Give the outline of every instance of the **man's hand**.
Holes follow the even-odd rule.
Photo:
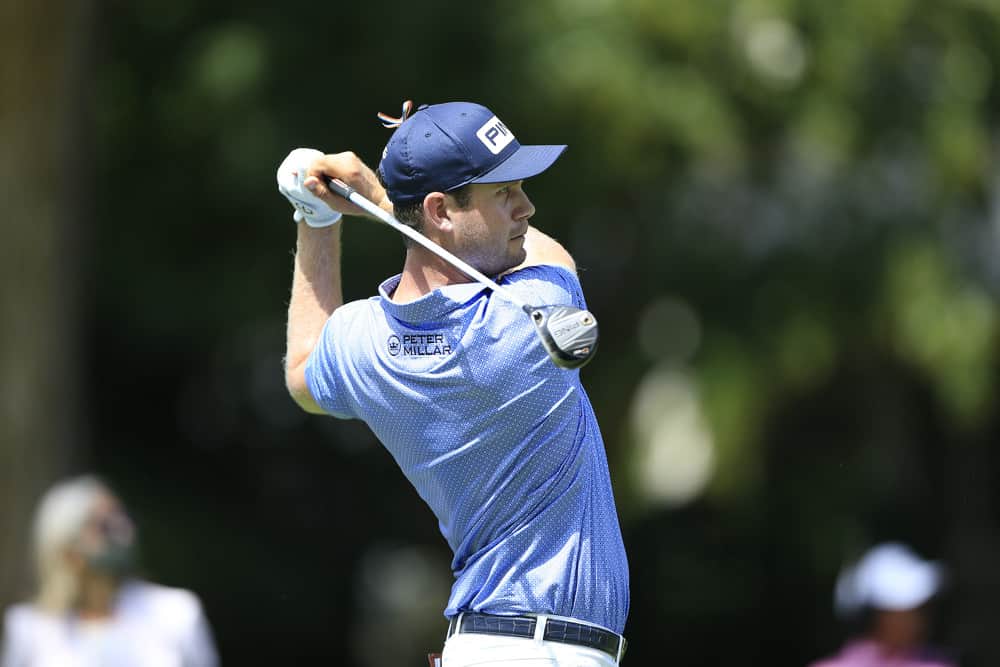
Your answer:
[[[385,190],[379,183],[375,173],[352,152],[343,152],[319,157],[310,163],[304,183],[308,191],[336,210],[348,215],[368,216],[363,210],[334,193],[326,186],[326,178],[335,178],[345,183],[363,196],[388,212],[392,213],[392,205],[389,201]]]
[[[309,165],[324,156],[318,149],[298,148],[289,153],[278,168],[277,173],[278,189],[296,209],[292,217],[297,223],[304,219],[309,226],[317,228],[330,226],[340,220],[341,213],[333,209],[321,199],[310,192],[304,185]]]

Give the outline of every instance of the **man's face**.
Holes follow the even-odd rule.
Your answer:
[[[524,245],[526,231],[535,209],[522,188],[523,181],[490,184],[473,184],[470,188],[470,204],[467,209],[454,211],[455,223],[450,250],[486,275],[495,276],[522,263],[526,256]]]

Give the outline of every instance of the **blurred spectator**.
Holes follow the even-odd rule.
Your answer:
[[[861,633],[849,640],[837,655],[815,663],[811,667],[954,667],[956,662],[926,644],[929,620],[928,605],[942,587],[943,572],[940,565],[921,559],[905,546],[897,543],[886,543],[873,548],[863,556],[857,564],[844,570],[838,578],[835,599],[838,612],[859,621]]]
[[[13,606],[5,612],[0,667],[212,667],[218,663],[212,638],[198,599],[188,591],[148,583],[133,577],[135,533],[131,520],[114,494],[95,477],[83,476],[57,484],[46,493],[35,513],[33,547],[38,587],[33,601]]]

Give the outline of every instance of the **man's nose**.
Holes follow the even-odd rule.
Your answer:
[[[513,217],[517,220],[528,220],[534,215],[536,208],[522,189],[518,191],[519,200],[515,208]]]

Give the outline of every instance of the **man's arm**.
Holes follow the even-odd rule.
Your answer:
[[[297,248],[288,314],[285,366],[286,385],[291,396],[303,410],[313,413],[323,413],[322,409],[311,395],[305,379],[305,367],[309,357],[319,341],[324,325],[334,311],[343,304],[341,273],[341,224],[316,229],[301,222],[298,226]],[[374,173],[350,152],[323,156],[310,165],[304,184],[308,190],[331,206],[347,215],[360,215],[364,211],[345,200],[329,192],[322,180],[324,176],[338,178],[347,183],[371,200],[390,207],[384,190],[378,183]]]
[[[291,396],[303,410],[313,413],[323,412],[311,395],[305,379],[306,362],[318,342],[324,325],[334,310],[343,304],[340,258],[341,252],[341,224],[318,229],[299,223],[292,288],[288,314],[285,365],[286,385]]]
[[[508,273],[531,266],[540,265],[554,265],[563,267],[574,273],[576,272],[575,262],[567,250],[557,241],[532,226],[527,229],[524,245],[527,257],[523,263],[505,272]]]

